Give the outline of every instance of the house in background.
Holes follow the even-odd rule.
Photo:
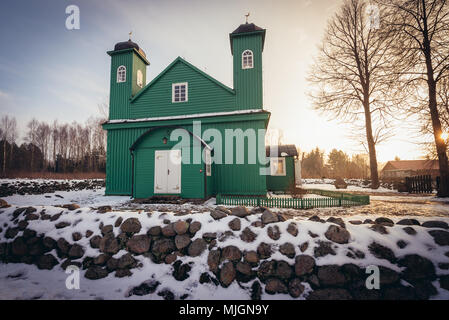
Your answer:
[[[269,157],[270,163],[270,175],[267,175],[267,191],[286,191],[294,186],[301,185],[301,166],[296,146],[294,145],[279,145],[272,149],[271,145],[266,147],[266,156]],[[274,150],[277,152],[273,154]]]
[[[263,109],[262,60],[266,30],[251,23],[241,25],[229,35],[231,51],[233,58],[233,88],[228,87],[180,57],[176,58],[170,65],[146,85],[147,67],[150,63],[144,51],[131,40],[115,44],[114,50],[108,52],[111,60],[109,119],[103,126],[107,134],[106,195],[130,195],[135,198],[145,198],[157,195],[175,195],[185,198],[206,198],[217,194],[256,195],[267,195],[267,177],[259,173],[267,166],[248,161],[248,140],[240,134],[235,137],[245,139],[244,163],[237,164],[235,145],[232,154],[233,164],[225,164],[225,142],[223,138],[222,163],[211,162],[212,157],[219,156],[210,145],[213,140],[202,136],[209,129],[218,130],[224,138],[226,129],[245,131],[249,129],[258,130],[267,128],[271,114]],[[188,140],[181,143],[170,139],[175,130],[185,133]],[[256,145],[265,149],[265,142],[258,135]],[[201,120],[201,132],[195,132],[194,124]],[[194,161],[194,154],[204,154],[199,163]]]
[[[439,165],[437,160],[397,160],[393,161],[389,161],[386,163],[381,171],[381,179],[405,179],[405,177],[420,175],[430,175],[434,178],[439,175]]]

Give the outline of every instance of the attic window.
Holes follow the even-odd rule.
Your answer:
[[[286,171],[285,158],[281,157],[271,157],[270,160],[270,167],[271,175],[274,176],[284,176],[286,175]]]
[[[117,83],[127,82],[126,81],[126,68],[123,64],[122,66],[119,66],[117,70]]]
[[[253,52],[250,50],[245,50],[242,54],[242,69],[249,69],[253,68]]]
[[[176,83],[172,84],[172,101],[173,103],[182,102],[187,102],[188,100],[188,83],[186,82],[184,83]]]

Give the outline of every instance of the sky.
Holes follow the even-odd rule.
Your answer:
[[[323,116],[314,110],[306,93],[310,89],[306,78],[323,36],[328,20],[336,11],[343,0],[216,1],[212,0],[166,1],[152,0],[82,0],[41,0],[37,1],[11,0],[1,0],[0,5],[0,115],[6,114],[16,117],[23,137],[26,129],[26,123],[34,117],[40,121],[85,122],[90,116],[99,116],[98,105],[107,102],[109,88],[110,58],[105,52],[113,49],[114,43],[128,40],[128,33],[132,30],[132,38],[145,52],[151,64],[147,70],[147,83],[157,75],[179,55],[226,85],[232,87],[232,57],[229,44],[229,33],[245,22],[245,13],[250,12],[249,21],[267,30],[263,58],[264,108],[272,113],[269,128],[282,130],[285,143],[297,144],[306,153],[317,146],[327,152],[335,148],[343,150],[349,154],[365,153],[363,147],[352,139],[353,134],[349,126]],[[397,156],[403,159],[416,159],[423,155],[410,132],[410,124],[404,122],[397,130],[393,138],[378,146],[378,160],[383,163]],[[70,5],[78,5],[80,12],[80,30],[70,30],[66,29],[66,8]]]

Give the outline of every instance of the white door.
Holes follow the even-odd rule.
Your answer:
[[[160,150],[155,152],[155,172],[154,189],[154,193],[164,194],[165,193],[181,193],[181,150]]]

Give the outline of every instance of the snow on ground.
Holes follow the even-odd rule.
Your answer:
[[[287,223],[278,223],[282,237],[276,242],[267,236],[267,227],[251,229],[258,235],[255,242],[242,245],[240,238],[231,236],[218,243],[220,247],[235,245],[244,250],[255,250],[261,242],[270,243],[276,246],[280,243],[290,242],[294,244],[296,253],[300,254],[298,246],[306,241],[310,241],[309,231],[317,235],[321,240],[330,224],[313,222],[303,218],[318,214],[321,218],[342,216],[351,235],[351,242],[347,245],[337,245],[336,255],[329,255],[316,259],[317,265],[334,264],[341,264],[354,261],[347,258],[349,248],[366,251],[367,246],[374,241],[388,244],[397,257],[412,253],[416,253],[433,261],[436,267],[439,263],[447,263],[446,248],[437,246],[425,228],[418,226],[413,226],[419,233],[414,236],[406,234],[398,224],[389,229],[389,235],[382,235],[369,229],[369,225],[353,225],[348,222],[354,220],[375,219],[381,216],[390,216],[395,222],[406,217],[417,218],[421,223],[439,216],[438,220],[449,222],[449,199],[434,201],[431,196],[409,197],[398,194],[393,196],[371,196],[371,205],[347,208],[325,208],[305,210],[278,209],[298,223],[299,235],[294,237],[286,231]],[[17,264],[0,264],[0,299],[163,299],[155,293],[143,296],[126,296],[129,290],[147,280],[155,279],[161,282],[158,291],[168,288],[174,293],[177,299],[186,293],[189,299],[249,299],[248,290],[251,286],[250,282],[241,287],[234,281],[228,289],[210,284],[198,284],[198,278],[207,268],[207,251],[198,257],[179,257],[183,263],[193,262],[189,278],[183,281],[176,281],[172,275],[173,268],[164,264],[155,264],[149,259],[139,256],[134,257],[143,265],[132,270],[132,277],[116,278],[112,272],[105,279],[91,280],[84,278],[85,270],[81,270],[79,290],[68,290],[64,284],[68,276],[59,265],[52,270],[39,270],[35,265]],[[202,205],[168,205],[164,207],[171,211],[188,209],[193,212],[180,217],[161,209],[161,205],[155,205],[130,203],[129,197],[104,196],[104,188],[96,190],[66,191],[39,195],[14,195],[3,199],[13,206],[4,210],[0,217],[0,226],[4,227],[0,237],[3,242],[6,229],[4,223],[9,223],[13,211],[19,206],[34,206],[50,215],[55,215],[64,210],[63,215],[56,222],[66,221],[72,223],[71,227],[56,229],[53,222],[46,220],[30,220],[28,228],[56,239],[63,237],[72,244],[72,232],[80,232],[84,235],[87,229],[94,231],[94,235],[100,234],[99,224],[113,224],[119,216],[138,218],[142,225],[141,234],[145,234],[149,227],[162,224],[164,218],[171,221],[191,219],[202,222],[202,228],[191,240],[198,238],[207,232],[216,232],[220,236],[228,227],[228,223],[234,217],[226,217],[218,222],[212,219],[209,212],[215,205],[215,199],[211,199]],[[356,261],[359,266],[367,266],[372,264],[381,265],[400,271],[396,265],[367,253],[365,258]],[[89,240],[84,237],[77,242],[86,249],[85,256],[98,256],[101,251],[90,247]],[[100,214],[90,208],[109,204],[115,209],[111,212]],[[440,292],[434,299],[449,299],[449,292],[440,288],[438,281],[434,281],[434,285]],[[54,206],[70,203],[74,202],[81,206],[80,210],[70,211]],[[286,294],[268,295],[263,291],[262,299],[293,299]],[[260,215],[252,215],[242,222],[241,231],[253,222],[260,219]],[[284,260],[293,265],[294,260],[286,257],[276,250],[271,259]],[[410,244],[401,250],[395,245],[398,240],[404,240]],[[449,271],[437,268],[437,275],[449,274]],[[312,245],[303,254],[314,255]],[[300,298],[304,298],[310,291],[310,287],[306,284],[306,290]],[[115,254],[116,258],[124,254],[123,250]],[[119,228],[114,227],[114,234],[119,235]],[[309,187],[323,189],[316,184]],[[203,214],[193,213],[201,210]],[[56,257],[56,252],[50,252]],[[329,186],[325,190],[332,190]]]
[[[352,185],[348,185],[347,189],[336,189],[336,188],[333,184],[325,183],[316,183],[312,184],[308,183],[304,183],[301,187],[305,189],[317,189],[335,191],[339,191],[343,192],[348,191],[357,192],[390,193],[398,193],[398,191],[396,190],[389,189],[384,187],[380,187],[377,189],[373,189],[365,187],[358,186]]]
[[[122,205],[130,201],[130,196],[105,196],[105,188],[101,188],[94,190],[62,191],[58,191],[54,193],[48,193],[37,195],[20,195],[16,194],[12,196],[4,197],[2,198],[10,204],[20,206],[34,206],[57,205],[62,205],[70,203],[76,203],[81,206],[102,206],[106,205],[117,206]]]

